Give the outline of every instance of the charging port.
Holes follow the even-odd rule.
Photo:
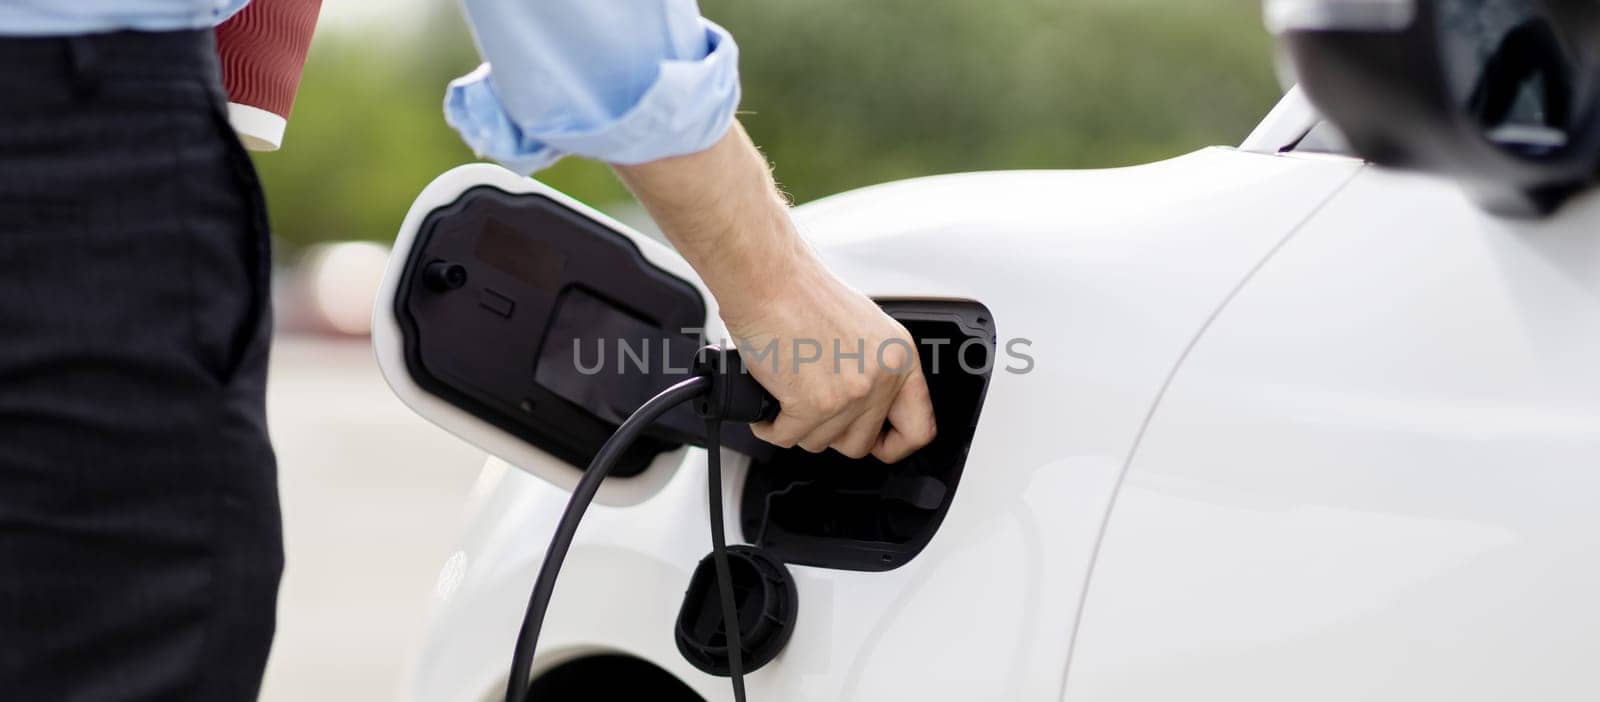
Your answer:
[[[948,510],[963,469],[995,359],[995,328],[986,308],[972,301],[885,301],[880,305],[916,338],[939,429],[934,442],[893,466],[871,458],[851,459],[832,451],[815,455],[798,448],[776,452],[770,459],[754,463],[748,472],[740,502],[740,521],[745,539],[788,563],[848,570],[882,571],[900,567],[916,556],[933,537]]]

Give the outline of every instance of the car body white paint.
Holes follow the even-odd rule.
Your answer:
[[[1478,211],[1450,182],[1371,168],[1358,176],[1254,276],[1198,341],[1164,394],[1122,486],[1094,573],[1067,698],[1113,702],[1181,696],[1188,700],[1600,700],[1600,609],[1593,597],[1600,584],[1600,201],[1593,191],[1546,222],[1502,220]]]
[[[1253,134],[1252,149],[1211,148],[1164,162],[1115,170],[975,173],[868,187],[796,209],[801,229],[842,277],[872,296],[972,299],[989,307],[1001,339],[1028,338],[1036,365],[1027,375],[995,370],[960,487],[942,527],[920,556],[895,571],[869,573],[791,566],[800,592],[800,618],[786,651],[748,679],[751,700],[1065,700],[1499,699],[1532,689],[1539,699],[1594,697],[1597,614],[1585,596],[1600,572],[1588,563],[1600,510],[1584,510],[1599,478],[1590,472],[1600,439],[1600,370],[1587,365],[1600,347],[1600,203],[1590,196],[1546,223],[1505,222],[1481,213],[1447,181],[1375,170],[1352,158],[1275,152],[1281,125]],[[497,700],[528,591],[577,471],[446,406],[410,385],[399,363],[391,271],[373,326],[379,357],[394,389],[419,412],[510,462],[491,460],[475,490],[458,550],[442,571],[428,635],[404,689],[409,700]],[[665,668],[709,700],[732,699],[726,680],[699,673],[677,654],[671,630],[691,569],[709,551],[702,449],[663,454],[642,477],[616,481],[584,521],[560,579],[534,670],[592,652],[625,652]],[[404,224],[395,258],[403,257],[422,215],[476,183],[528,189],[544,187],[482,164],[453,170],[428,187]],[[694,281],[692,272],[666,248],[613,222],[654,262]],[[746,461],[731,453],[725,499],[732,525]],[[1276,118],[1309,123],[1304,106],[1286,105]]]

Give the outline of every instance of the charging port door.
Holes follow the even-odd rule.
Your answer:
[[[418,412],[487,451],[567,488],[624,418],[651,396],[688,375],[708,313],[706,297],[689,267],[671,249],[547,187],[494,166],[473,164],[444,173],[417,199],[401,230],[375,314],[374,341],[385,376],[400,396]],[[645,473],[659,455],[700,439],[701,425],[686,406],[658,423],[621,458],[612,475],[624,481]],[[744,432],[724,439],[730,446],[760,453],[771,451]]]

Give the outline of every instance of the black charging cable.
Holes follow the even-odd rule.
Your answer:
[[[720,430],[722,420],[709,416],[706,420],[707,435],[709,519],[713,545],[712,555],[717,578],[728,653],[729,672],[736,702],[746,702],[743,676],[742,644],[737,613],[737,604],[734,593],[725,540],[722,497]]]
[[[594,456],[571,495],[549,545],[534,586],[514,650],[505,702],[526,702],[529,693],[531,669],[541,628],[560,570],[582,518],[603,481],[617,461],[647,427],[670,410],[693,399],[696,412],[706,420],[710,514],[714,560],[729,653],[730,674],[737,702],[745,702],[739,623],[725,541],[722,505],[720,426],[723,421],[758,422],[776,415],[777,404],[745,371],[736,351],[713,346],[703,349],[696,362],[693,376],[658,393],[630,415]]]

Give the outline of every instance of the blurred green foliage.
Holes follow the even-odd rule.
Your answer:
[[[1157,160],[1205,145],[1237,143],[1272,105],[1280,91],[1272,72],[1270,39],[1261,27],[1257,0],[701,0],[703,13],[730,29],[740,43],[744,91],[742,121],[775,164],[778,177],[797,203],[872,183],[935,173],[992,169],[1105,167]],[[451,3],[440,3],[422,31],[406,36],[380,36],[343,29],[318,35],[282,152],[257,156],[279,237],[291,246],[332,239],[390,240],[413,196],[438,173],[473,157],[441,119],[443,86],[478,63],[469,37]],[[626,203],[628,196],[604,166],[569,158],[539,177],[602,209]]]

